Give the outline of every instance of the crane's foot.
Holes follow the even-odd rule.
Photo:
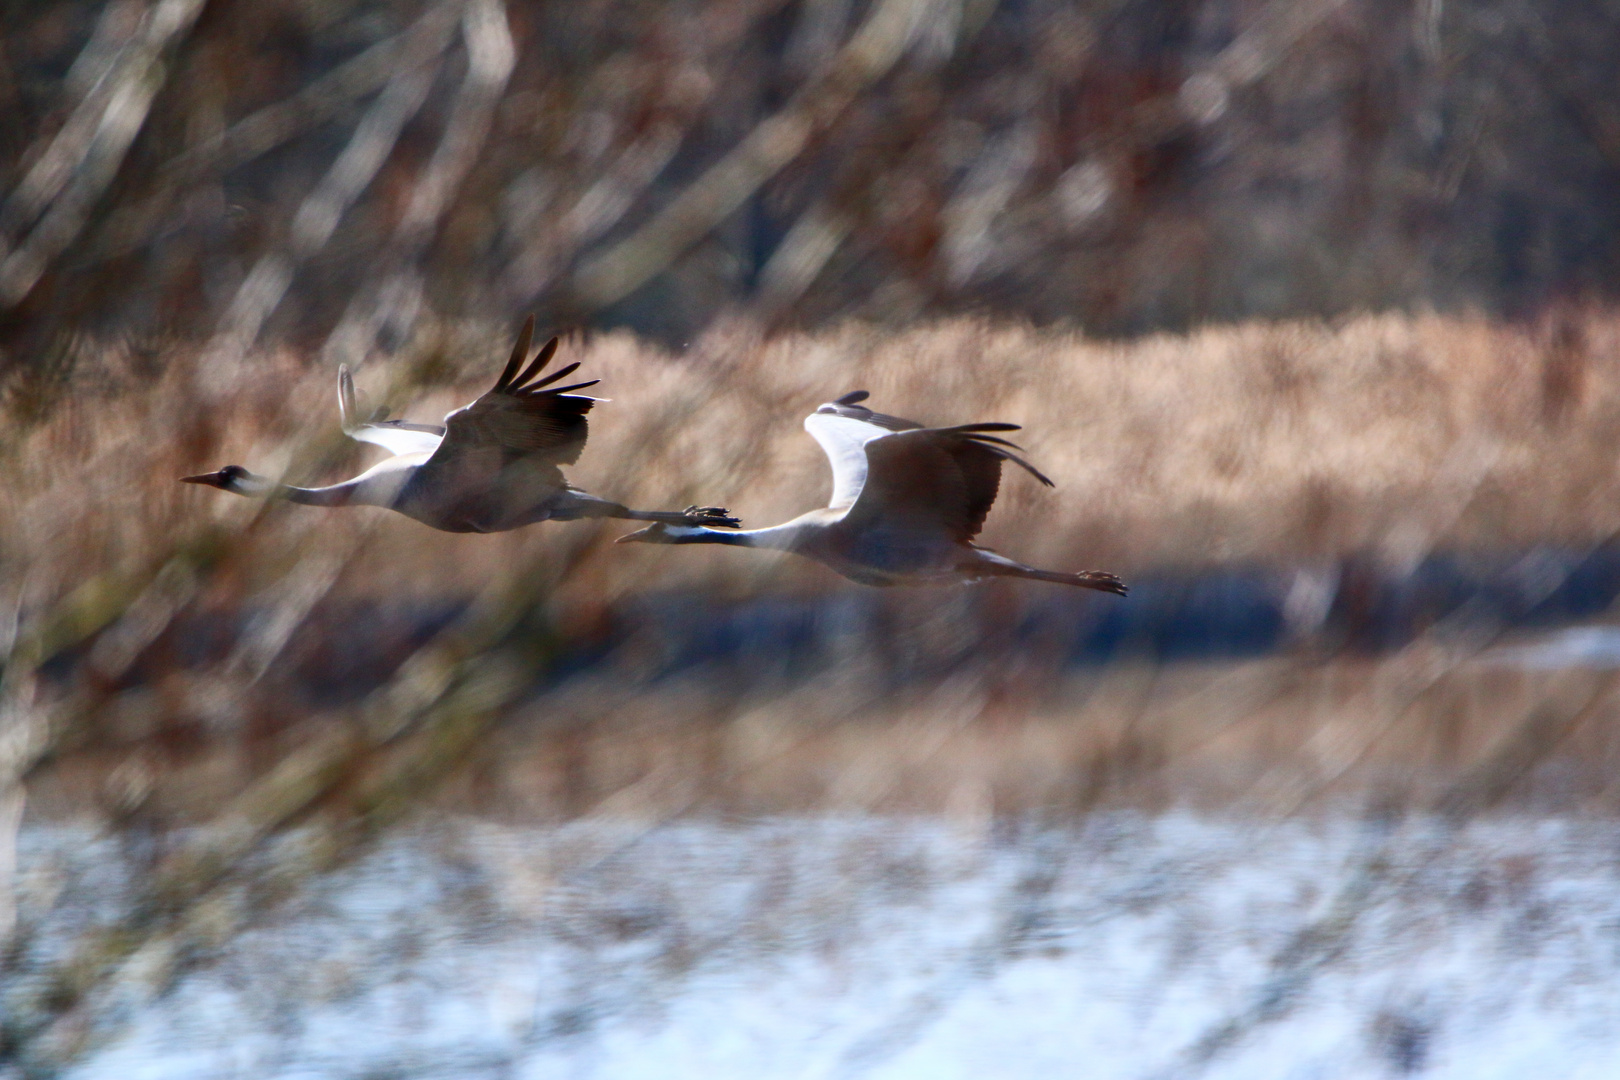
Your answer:
[[[740,520],[729,513],[726,508],[709,506],[701,507],[693,505],[688,507],[682,512],[688,524],[696,526],[728,528],[740,527]]]
[[[1086,571],[1075,574],[1076,583],[1084,587],[1124,596],[1128,594],[1128,588],[1120,578],[1112,573],[1097,571]]]

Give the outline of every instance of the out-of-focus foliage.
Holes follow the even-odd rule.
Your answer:
[[[1029,456],[1059,480],[1055,491],[1009,470],[982,540],[1039,566],[1117,569],[1137,588],[1127,600],[1006,584],[959,589],[860,589],[807,560],[761,550],[614,547],[615,523],[554,523],[488,536],[442,533],[380,508],[324,509],[253,500],[175,482],[174,477],[235,462],[310,483],[357,472],[380,452],[340,438],[331,373],[306,365],[292,348],[255,352],[223,389],[203,346],[168,349],[158,364],[123,345],[84,344],[71,393],[52,396],[48,419],[13,430],[0,502],[0,583],[16,611],[7,684],[30,734],[5,750],[21,769],[75,759],[95,777],[129,762],[185,777],[155,793],[177,815],[205,813],[273,763],[289,733],[329,728],[338,712],[419,713],[452,688],[448,675],[492,652],[522,670],[523,694],[547,691],[517,745],[499,752],[486,781],[513,790],[567,761],[618,756],[629,774],[694,755],[679,777],[707,777],[712,717],[766,708],[781,731],[748,731],[740,752],[781,741],[786,756],[768,784],[710,776],[703,799],[736,787],[767,807],[844,770],[803,765],[812,758],[877,760],[886,736],[800,745],[827,718],[874,715],[901,729],[899,687],[947,683],[913,710],[921,717],[998,715],[1039,730],[1050,705],[1053,739],[1074,745],[1042,765],[1001,734],[999,756],[960,752],[971,767],[1004,774],[1014,806],[1083,780],[1082,762],[1133,709],[1130,673],[1090,716],[1072,692],[1078,643],[1100,625],[1116,626],[1115,660],[1155,658],[1154,620],[1206,625],[1211,611],[1260,611],[1261,636],[1224,621],[1213,656],[1300,649],[1298,677],[1263,669],[1256,691],[1282,702],[1290,741],[1319,702],[1312,666],[1324,657],[1410,643],[1434,622],[1456,615],[1466,654],[1562,587],[1579,557],[1620,530],[1620,483],[1612,460],[1620,426],[1620,373],[1610,361],[1620,328],[1612,315],[1570,313],[1532,331],[1434,316],[1368,316],[1335,328],[1312,324],[1254,325],[1120,343],[959,319],[899,332],[862,327],[765,339],[747,327],[716,328],[678,360],[622,332],[565,344],[560,357],[604,381],[587,451],[567,475],[588,490],[641,507],[723,502],[753,524],[777,523],[823,502],[829,487],[826,457],[797,422],[819,402],[859,383],[893,413],[941,424],[965,415],[1023,420]],[[440,325],[402,352],[392,387],[382,366],[361,372],[360,393],[429,420],[489,386],[507,339]],[[1493,603],[1441,588],[1380,629],[1379,589],[1421,593],[1420,568],[1435,550],[1487,560],[1511,552]],[[1201,713],[1169,710],[1116,739],[1203,769],[1213,698],[1199,697]],[[1486,706],[1458,705],[1468,732],[1518,720],[1525,704],[1517,690]],[[1236,568],[1248,573],[1199,601],[1195,578]],[[1384,707],[1331,691],[1330,719]],[[68,805],[86,798],[71,768],[55,774]],[[568,789],[610,795],[613,783],[574,778]],[[1600,575],[1582,587],[1601,602],[1617,588]],[[928,750],[940,778],[954,733]],[[1275,740],[1254,756],[1273,765],[1287,755]],[[1457,764],[1443,744],[1432,751],[1442,774]],[[577,676],[586,686],[560,698],[548,691]],[[1414,650],[1420,685],[1434,658]],[[1255,693],[1242,692],[1233,709],[1255,710]],[[569,718],[542,739],[546,715]]]
[[[774,0],[423,3],[419,0],[71,0],[7,4],[0,14],[0,244],[0,337],[11,363],[38,361],[66,327],[187,335],[268,330],[319,342],[341,324],[338,346],[350,353],[406,340],[418,314],[508,316],[535,306],[554,322],[619,323],[681,341],[723,309],[742,307],[800,325],[852,314],[892,322],[923,314],[985,309],[1121,332],[1251,315],[1330,313],[1416,303],[1522,310],[1553,296],[1607,292],[1620,277],[1620,117],[1610,77],[1620,13],[1607,4],[1355,0],[1268,4],[1205,0],[998,3],[994,0]]]
[[[1516,628],[1597,618],[1619,593],[1620,322],[1602,306],[1620,267],[1614,4],[1347,0],[577,0],[0,0],[0,1073],[54,1074],[116,1046],[162,996],[275,921],[425,808],[558,825],[556,859],[510,848],[531,915],[587,890],[603,913],[639,875],[680,890],[637,845],[691,816],[942,814],[989,852],[1025,829],[1004,910],[939,983],[849,1046],[838,1075],[858,1075],[926,1029],[982,973],[1073,937],[1120,939],[1057,904],[1067,858],[1133,912],[1206,879],[1149,843],[1143,882],[1118,890],[1070,825],[1116,812],[1213,806],[1262,823],[1312,808],[1369,807],[1367,836],[1247,946],[1259,964],[1217,972],[1211,1005],[1154,1046],[1179,1078],[1232,1059],[1256,1030],[1276,1025],[1386,917],[1422,928],[1391,896],[1420,890],[1459,923],[1493,910],[1533,926],[1512,947],[1620,926],[1597,908],[1549,920],[1530,871],[1479,861],[1478,886],[1435,892],[1399,866],[1457,846],[1471,817],[1508,806],[1613,814],[1620,799],[1614,627],[1508,642]],[[332,397],[336,362],[355,364],[362,396],[427,421],[489,387],[519,315],[533,308],[552,329],[632,327],[570,336],[562,352],[606,393],[572,481],[646,508],[723,502],[758,526],[815,506],[827,490],[826,461],[797,421],[821,400],[863,386],[883,409],[931,423],[1009,420],[1057,491],[1009,469],[983,539],[1040,565],[1122,571],[1129,599],[994,583],[976,589],[862,590],[805,561],[761,551],[613,548],[607,523],[548,524],[493,536],[445,535],[379,508],[330,510],[251,500],[173,481],[233,461],[295,482],[351,475],[375,452],[340,440]],[[753,906],[733,956],[780,936],[861,951],[859,935],[806,937],[771,913],[796,895],[765,844],[758,889],[697,869]],[[1376,1005],[1367,1036],[1397,1072],[1424,1067],[1434,1023],[1401,999]],[[531,1042],[589,1028],[601,994],[544,976],[533,996]],[[703,965],[715,951],[671,920],[627,910],[594,923],[613,948],[671,926],[667,971]],[[831,867],[811,891],[850,899],[882,845],[840,855],[810,831]],[[458,1072],[457,1060],[405,1054],[388,1074]],[[51,869],[79,839],[95,878]],[[282,1025],[287,984],[250,980]],[[495,942],[484,914],[442,933]],[[1203,951],[1171,945],[1166,973]],[[881,888],[905,896],[903,866]]]
[[[0,1061],[46,1075],[113,1049],[161,995],[232,952],[395,829],[442,811],[609,828],[606,847],[543,863],[522,902],[541,912],[582,888],[610,896],[608,868],[679,817],[941,813],[993,846],[1003,825],[1084,820],[1098,810],[1216,807],[1261,821],[1367,802],[1381,824],[1315,901],[1273,927],[1250,988],[1178,1035],[1176,1076],[1191,1075],[1288,1014],[1387,909],[1414,851],[1448,847],[1471,817],[1504,805],[1612,814],[1620,799],[1614,672],[1525,658],[1502,644],[1512,619],[1557,593],[1615,590],[1552,550],[1513,559],[1499,586],[1519,607],[1438,595],[1381,654],[1360,630],[1380,581],[1410,590],[1432,548],[1599,547],[1617,525],[1612,433],[1620,420],[1612,315],[1570,313],[1535,331],[1440,317],[1370,316],[1341,325],[1253,325],[1121,343],[957,319],[897,333],[860,326],[766,339],[746,327],[712,331],[680,362],[622,332],[566,347],[616,392],[575,475],[594,489],[653,505],[713,497],[765,522],[818,501],[826,478],[820,451],[792,420],[858,375],[895,411],[935,419],[967,402],[1030,422],[1031,455],[1066,481],[1057,493],[1011,477],[989,533],[1016,553],[1067,566],[1102,552],[1138,586],[1129,599],[1019,588],[864,590],[764,551],[621,550],[591,523],[553,524],[488,537],[437,533],[381,508],[335,510],[256,501],[173,483],[175,475],[232,458],[292,474],[354,468],[360,448],[336,452],[331,377],[288,348],[253,351],[222,388],[206,346],[174,346],[151,358],[120,344],[81,343],[72,392],[11,434],[0,583],[12,605],[0,692],[0,782],[27,789],[37,821],[96,821],[103,869],[122,883],[105,895],[34,861],[0,960]],[[1164,578],[1166,567],[1271,560],[1270,574],[1215,594],[1218,606],[1241,607],[1245,589],[1287,593],[1269,655],[1173,664],[1127,633],[1109,666],[1075,664],[1074,641],[1106,618],[1156,609],[1196,616],[1196,582]],[[507,338],[434,326],[392,367],[362,372],[362,392],[403,396],[426,375],[434,411],[487,386]],[[998,964],[1036,930],[1020,904],[1043,902],[1072,835],[1059,830],[1030,850],[1031,875],[978,955]],[[547,984],[545,1012],[576,1007]]]

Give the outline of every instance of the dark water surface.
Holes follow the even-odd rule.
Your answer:
[[[621,603],[585,635],[573,627],[537,625],[523,630],[544,639],[547,661],[538,665],[537,688],[611,664],[631,679],[650,681],[704,671],[746,679],[803,677],[855,658],[899,680],[929,678],[986,658],[1032,661],[1050,669],[1136,658],[1170,661],[1254,658],[1291,646],[1372,654],[1395,649],[1432,628],[1549,629],[1574,625],[1603,614],[1620,595],[1620,545],[1582,552],[1550,548],[1510,555],[1433,554],[1405,571],[1362,558],[1298,568],[1236,566],[1193,574],[1159,573],[1137,578],[1127,599],[1056,587],[996,585],[961,589],[878,590],[851,586],[816,595],[770,595],[723,601],[697,593],[657,593]],[[335,704],[360,697],[387,679],[402,660],[456,620],[464,604],[400,605],[330,601],[318,609],[287,649],[281,663],[314,703]],[[221,659],[265,614],[249,610],[182,617],[129,677],[137,683],[161,670],[202,667]]]

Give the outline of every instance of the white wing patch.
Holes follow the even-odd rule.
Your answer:
[[[384,424],[358,422],[358,408],[352,377],[346,365],[339,365],[339,399],[340,419],[344,431],[353,439],[378,445],[395,455],[426,453],[430,454],[437,450],[443,438],[443,434]]]
[[[854,504],[866,482],[868,470],[868,461],[864,446],[871,440],[896,433],[874,424],[836,414],[817,412],[805,418],[804,427],[821,446],[827,455],[833,472],[833,490],[829,505],[830,509],[846,509]]]
[[[364,424],[345,430],[351,438],[380,446],[395,455],[423,453],[431,454],[438,449],[443,437],[435,433],[369,424]]]

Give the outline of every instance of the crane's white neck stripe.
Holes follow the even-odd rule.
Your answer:
[[[251,474],[234,477],[227,481],[226,490],[236,494],[251,497],[269,497],[277,492],[279,486],[269,478]]]
[[[788,523],[774,527],[751,530],[722,530],[699,526],[671,525],[664,526],[665,535],[676,543],[711,543],[758,548],[789,550],[793,548],[800,531],[799,523]]]
[[[800,534],[800,525],[794,521],[777,526],[751,530],[739,530],[730,534],[736,538],[730,542],[743,546],[768,549],[787,550],[793,548]]]

